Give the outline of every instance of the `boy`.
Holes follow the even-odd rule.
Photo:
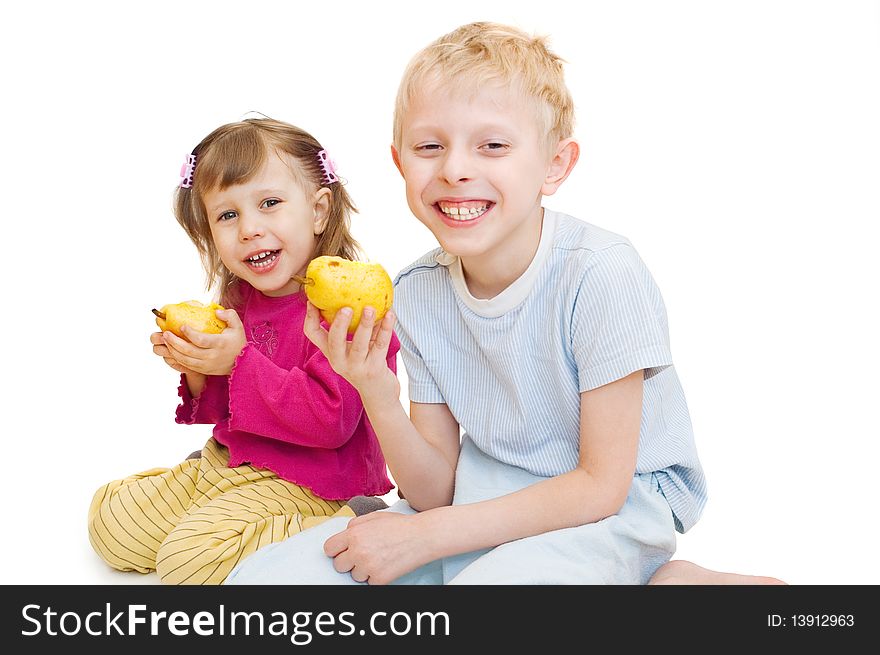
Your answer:
[[[405,72],[396,103],[392,156],[405,181],[409,209],[432,231],[440,246],[400,272],[395,283],[397,329],[409,378],[410,413],[400,405],[398,381],[382,367],[396,317],[390,312],[377,327],[366,313],[350,344],[344,340],[351,313],[341,313],[327,332],[320,327],[317,311],[310,307],[305,330],[338,372],[358,389],[404,502],[346,522],[339,518],[257,553],[235,570],[226,583],[260,583],[643,584],[649,581],[720,582],[719,574],[679,561],[658,572],[675,550],[675,530],[684,532],[697,521],[706,499],[703,473],[694,446],[686,403],[671,361],[663,299],[646,268],[627,239],[542,207],[542,196],[554,194],[576,165],[580,149],[573,139],[573,103],[563,80],[562,63],[540,40],[503,25],[476,22],[453,31],[418,53]]]

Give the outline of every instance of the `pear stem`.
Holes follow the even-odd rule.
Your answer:
[[[306,277],[302,277],[298,275],[292,275],[292,279],[304,286],[310,286],[315,284],[314,279]]]
[[[165,320],[166,319],[166,315],[162,312],[155,309],[150,310],[159,318],[163,320]]]

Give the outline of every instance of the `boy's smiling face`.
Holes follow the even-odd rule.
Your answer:
[[[517,261],[525,257],[530,261],[537,247],[542,216],[541,197],[554,192],[565,176],[554,183],[549,181],[554,171],[555,152],[548,148],[546,137],[539,128],[534,105],[508,87],[488,86],[471,93],[456,92],[442,85],[430,84],[413,97],[402,123],[401,144],[393,151],[395,162],[405,180],[408,204],[415,216],[428,227],[444,250],[464,259],[487,256],[496,262],[501,258]]]

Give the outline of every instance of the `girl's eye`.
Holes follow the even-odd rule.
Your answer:
[[[507,144],[499,142],[489,142],[482,147],[486,150],[494,152],[500,152],[505,150],[509,148]]]
[[[273,198],[265,200],[261,205],[265,208],[273,207],[281,202],[279,199],[278,199]]]
[[[222,221],[231,220],[235,218],[237,214],[233,211],[223,212],[218,218],[218,221]]]
[[[420,151],[436,151],[441,149],[441,145],[436,143],[428,143],[426,144],[421,144],[415,147],[415,150]]]

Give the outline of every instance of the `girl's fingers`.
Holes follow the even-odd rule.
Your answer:
[[[244,329],[244,327],[240,317],[234,309],[226,309],[224,310],[215,310],[215,315],[222,320],[227,323],[229,328],[238,329]]]
[[[216,346],[219,336],[218,334],[208,334],[192,328],[187,325],[182,325],[181,329],[186,336],[188,342],[200,348],[207,348]]]
[[[163,333],[164,341],[169,348],[176,353],[191,357],[196,357],[200,349],[200,348],[186,340],[181,338],[169,331]]]

